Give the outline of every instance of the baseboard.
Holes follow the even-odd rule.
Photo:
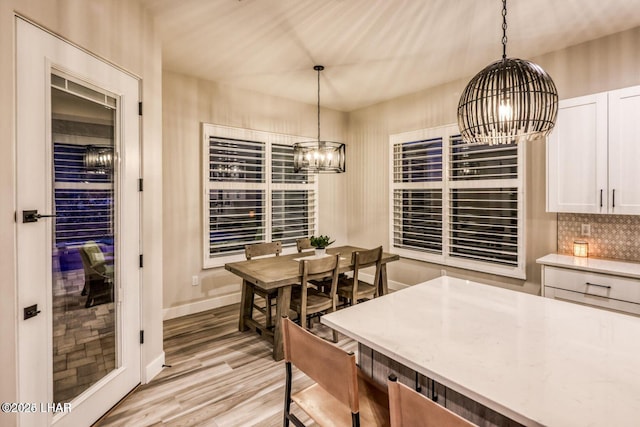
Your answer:
[[[171,319],[212,309],[229,305],[240,302],[241,294],[238,292],[205,300],[173,307],[163,309],[163,320]]]
[[[161,372],[165,361],[165,355],[164,351],[150,363],[145,367],[144,377],[141,382],[145,384],[150,382],[153,378]]]
[[[411,286],[400,282],[394,281],[388,281],[388,288],[391,290],[396,291],[404,289],[409,287]]]
[[[390,280],[387,280],[387,282],[389,290],[395,291],[407,288],[410,286],[403,283]],[[368,283],[373,284],[374,280],[374,275],[370,274],[363,273],[359,273],[359,279],[363,281]]]

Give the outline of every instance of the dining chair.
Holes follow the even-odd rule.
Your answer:
[[[251,283],[244,281],[243,286],[246,285],[252,287],[251,300],[251,306],[265,315],[265,326],[270,329],[273,325],[272,310],[277,299],[277,290],[268,291],[255,287]],[[272,255],[279,256],[282,251],[282,244],[280,241],[245,245],[245,256],[247,260],[251,260],[253,258]],[[260,297],[266,302],[264,308],[260,305],[255,303],[254,296],[256,295]]]
[[[351,264],[353,265],[353,273],[352,277],[341,277],[338,285],[337,292],[338,296],[347,299],[351,305],[356,304],[358,301],[366,298],[371,299],[378,296],[378,292],[380,277],[382,254],[382,246],[377,248],[368,250],[354,251],[352,254]],[[367,268],[375,265],[375,272],[373,285],[359,279],[361,269]]]
[[[308,316],[325,312],[331,312],[336,310],[337,297],[336,293],[337,289],[339,261],[340,256],[337,254],[314,259],[301,259],[299,267],[300,277],[300,286],[293,287],[291,298],[290,308],[296,312],[301,326],[306,327]],[[317,284],[323,280],[331,284],[327,287],[323,288],[324,290],[317,288]],[[337,332],[333,330],[333,339],[335,343],[338,339]]]
[[[290,410],[293,402],[320,426],[389,426],[389,398],[383,387],[375,383],[357,367],[355,353],[347,352],[298,326],[287,317],[282,317],[283,342],[286,376],[283,426],[288,427],[290,422],[299,427],[305,426]],[[307,375],[315,383],[305,388],[292,393],[292,366]]]
[[[85,304],[85,308],[113,301],[113,267],[109,265],[101,248],[95,241],[86,241],[79,249],[81,260],[83,265],[85,281],[81,295],[86,295],[87,297]]]
[[[467,427],[475,425],[433,401],[427,397],[413,390],[407,386],[397,381],[397,378],[393,374],[389,376],[388,387],[390,417],[391,427]]]
[[[307,250],[314,249],[309,238],[297,238],[296,241],[297,252],[299,253],[305,250]]]
[[[297,252],[300,253],[306,250],[316,249],[311,245],[311,238],[297,238],[296,241]],[[326,280],[322,281],[311,281],[317,288],[326,292],[330,287],[330,281]],[[344,275],[341,272],[340,276]]]

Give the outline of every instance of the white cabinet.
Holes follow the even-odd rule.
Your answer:
[[[640,214],[640,85],[610,92],[608,98],[609,116],[608,149],[609,167],[608,171],[609,187],[611,198],[609,202],[610,208],[609,212],[616,214]]]
[[[640,264],[609,260],[580,258],[564,255],[551,254],[537,260],[542,266],[542,293],[543,297],[558,299],[631,314],[640,315]]]
[[[560,101],[557,122],[547,141],[547,210],[554,212],[569,212],[598,213],[602,212],[601,204],[606,207],[607,165],[607,93],[591,95]]]
[[[640,214],[640,166],[640,86],[628,88],[560,101],[557,123],[547,142],[547,211],[558,212],[626,214]]]

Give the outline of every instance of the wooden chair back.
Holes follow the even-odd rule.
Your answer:
[[[350,408],[352,413],[359,413],[358,383],[356,361],[355,355],[347,352],[316,336],[296,324],[287,318],[282,318],[282,330],[285,362],[290,363],[304,373],[335,398]]]
[[[302,252],[304,250],[314,249],[314,247],[312,246],[309,238],[298,238],[300,239],[296,239],[296,245],[298,253]]]
[[[382,258],[383,250],[382,245],[378,247],[373,249],[353,252],[351,262],[354,267],[353,274],[354,294],[357,294],[357,289],[359,270],[373,266],[376,266],[373,285],[377,289],[379,288],[380,272],[382,264]]]
[[[469,427],[475,425],[421,394],[413,390],[395,379],[395,376],[391,376],[388,382],[389,404],[391,427]]]
[[[279,240],[274,242],[253,244],[249,245],[245,245],[245,255],[247,260],[250,260],[254,257],[269,255],[279,256],[282,251],[282,244]]]
[[[331,255],[316,259],[302,259],[300,262],[299,271],[301,278],[302,290],[303,294],[306,293],[306,289],[311,281],[316,281],[328,278],[331,278],[331,286],[329,294],[330,294],[331,298],[335,298],[337,290],[338,278],[338,273],[340,254]],[[315,283],[312,283],[315,287]]]

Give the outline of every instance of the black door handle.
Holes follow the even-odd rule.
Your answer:
[[[45,214],[39,214],[37,210],[24,210],[22,214],[23,218],[23,223],[26,223],[37,222],[39,218],[57,217],[57,215]]]
[[[25,306],[23,310],[24,312],[24,320],[37,316],[42,311],[38,310],[38,306],[37,304],[26,307]]]

